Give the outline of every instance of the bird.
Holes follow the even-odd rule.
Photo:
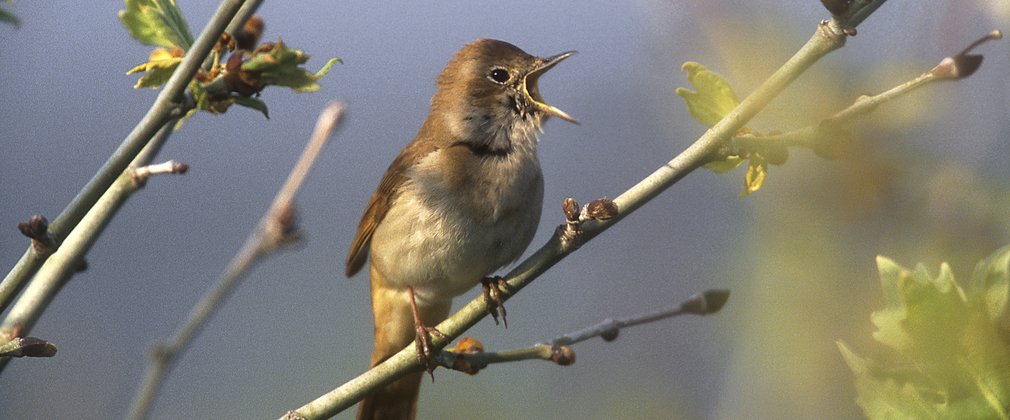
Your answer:
[[[537,86],[541,76],[576,51],[544,57],[532,56],[509,42],[478,38],[455,53],[437,78],[429,113],[413,140],[397,154],[368,202],[345,261],[345,273],[349,278],[361,270],[368,259],[375,340],[370,366],[376,366],[414,341],[421,360],[427,364],[431,335],[442,335],[432,327],[447,318],[453,298],[483,282],[489,312],[497,318],[498,306],[505,317],[499,293],[501,277],[487,277],[520,257],[534,237],[542,210],[544,183],[537,147],[544,122],[552,117],[578,124],[573,117],[544,101]],[[406,375],[365,398],[359,406],[358,419],[399,419],[415,417],[422,371]]]

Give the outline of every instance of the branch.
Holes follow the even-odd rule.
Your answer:
[[[49,226],[49,234],[54,238],[55,246],[49,251],[54,252],[88,212],[158,132],[173,119],[184,115],[182,101],[184,92],[203,61],[209,54],[227,25],[238,11],[244,0],[222,0],[219,7],[145,115],[93,177]],[[39,270],[50,255],[39,252],[31,245],[0,284],[0,312],[6,309],[32,276]]]
[[[319,154],[343,116],[344,106],[339,103],[331,103],[320,114],[314,131],[307,145],[284,185],[277,194],[271,206],[229,265],[223,275],[191,311],[186,319],[169,341],[155,346],[150,355],[151,359],[142,385],[138,388],[131,406],[129,419],[141,419],[147,417],[156,396],[167,373],[217,309],[238,285],[255,263],[283,247],[297,242],[301,239],[295,223],[295,211],[294,198]]]
[[[580,224],[579,243],[589,241],[702,165],[710,155],[719,148],[795,79],[822,57],[844,45],[847,30],[837,20],[820,22],[811,38],[796,53],[749,96],[727,115],[678,156],[612,201],[619,211],[613,218],[589,220]],[[309,419],[330,417],[351,406],[361,399],[370,391],[388,383],[408,372],[419,370],[420,365],[412,344],[370,370],[286,415],[287,418],[299,416]],[[506,276],[510,292],[518,291],[577,248],[569,241],[563,240],[562,228],[549,241]],[[483,297],[477,297],[436,327],[446,336],[433,340],[435,349],[440,349],[489,314]]]
[[[60,249],[48,258],[0,325],[0,337],[8,337],[14,339],[28,333],[38,320],[45,309],[66,282],[84,266],[84,256],[96,241],[111,219],[126,200],[143,185],[134,174],[138,169],[129,169],[121,174],[116,181],[95,204],[65,240]],[[139,153],[134,161],[135,166],[143,165],[150,161],[164,143],[171,131],[171,127],[166,125],[159,131],[157,136]],[[0,356],[0,372],[6,366],[10,358]]]
[[[896,99],[917,89],[938,81],[963,79],[974,73],[981,66],[982,56],[969,54],[974,48],[988,41],[1002,39],[1001,31],[993,31],[974,42],[958,54],[943,59],[934,68],[884,92],[874,95],[864,95],[859,97],[848,107],[823,120],[818,124],[783,133],[763,136],[751,134],[742,135],[734,138],[732,144],[737,147],[745,149],[758,149],[771,146],[794,146],[811,148],[826,158],[822,153],[832,145],[827,144],[827,134],[832,134],[846,127],[858,118],[869,114],[885,103]]]
[[[729,290],[713,289],[695,295],[675,306],[660,310],[617,319],[607,319],[595,325],[556,337],[549,343],[539,343],[531,347],[499,352],[484,352],[482,344],[465,336],[453,349],[445,349],[433,359],[436,363],[449,369],[461,371],[473,375],[490,364],[536,359],[550,361],[565,367],[575,362],[575,352],[568,346],[599,336],[605,341],[612,341],[616,339],[621,329],[633,326],[657,321],[681,315],[708,315],[716,313],[722,308],[729,298]]]

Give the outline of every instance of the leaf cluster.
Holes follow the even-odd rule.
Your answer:
[[[737,95],[728,82],[719,75],[696,62],[687,62],[682,65],[682,71],[686,72],[688,80],[697,91],[692,91],[682,88],[677,88],[676,93],[683,98],[692,117],[706,126],[712,127],[741,103]],[[759,190],[763,185],[766,178],[769,164],[778,165],[784,164],[788,157],[788,150],[784,147],[774,147],[768,146],[758,150],[750,150],[739,148],[735,150],[724,150],[718,156],[714,156],[704,167],[718,173],[729,172],[747,161],[748,167],[744,177],[744,187],[739,196],[743,197]],[[759,135],[755,130],[744,127],[737,134],[746,134]]]
[[[882,362],[860,357],[839,341],[838,346],[855,377],[858,396],[857,401],[868,417],[876,419],[907,418],[982,418],[1007,419],[1010,406],[1010,346],[1006,332],[1007,301],[1010,290],[1010,245],[997,251],[976,266],[967,291],[957,283],[947,263],[941,265],[939,275],[933,278],[922,264],[910,271],[883,257],[878,257],[878,267],[887,307],[872,314],[871,319],[877,328],[874,338],[892,351],[895,360]]]
[[[258,96],[266,86],[283,86],[298,92],[310,92],[320,89],[318,82],[340,59],[331,57],[319,71],[313,73],[302,67],[310,58],[304,51],[289,48],[280,40],[255,46],[264,30],[263,20],[254,16],[238,34],[223,34],[215,47],[210,61],[196,74],[188,89],[192,99],[191,106],[179,124],[199,110],[215,114],[224,113],[231,105],[235,104],[259,111],[269,118],[267,105]],[[193,41],[183,14],[173,0],[126,0],[126,9],[119,12],[119,17],[129,34],[142,43],[159,47],[151,52],[147,61],[129,70],[126,74],[143,73],[134,88],[159,88],[165,84],[179,65]]]

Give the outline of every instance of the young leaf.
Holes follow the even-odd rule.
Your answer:
[[[748,158],[748,167],[744,181],[745,184],[743,189],[740,194],[741,198],[759,190],[762,187],[767,175],[767,162],[759,155],[755,153]]]
[[[187,51],[194,39],[189,31],[188,25],[180,10],[176,5],[174,0],[125,0],[125,10],[120,10],[118,14],[119,18],[131,36],[144,44],[165,47],[176,47]]]
[[[137,88],[157,88],[166,83],[182,60],[184,54],[181,49],[173,48],[171,50],[164,48],[157,48],[150,53],[148,62],[137,66],[129,70],[126,74],[132,74],[140,72],[146,72],[146,74],[140,78],[134,87]]]
[[[977,265],[972,275],[972,287],[974,296],[986,309],[989,318],[995,321],[1004,313],[1010,291],[1010,245],[998,250]]]
[[[688,80],[698,92],[693,92],[683,88],[677,88],[676,93],[684,99],[692,116],[706,126],[713,126],[739,104],[739,99],[729,84],[717,74],[710,71],[701,64],[694,62],[685,62],[682,67],[682,71],[686,71]]]
[[[319,72],[314,74],[298,66],[308,61],[309,56],[300,50],[288,49],[284,43],[279,39],[276,44],[263,48],[258,49],[250,59],[242,64],[241,71],[259,74],[259,84],[266,85],[285,86],[299,92],[309,92],[318,90],[321,86],[316,82],[328,72],[335,62],[340,62],[339,58],[330,59]]]
[[[264,102],[258,99],[250,97],[236,96],[232,96],[232,99],[236,105],[238,105],[249,108],[259,111],[269,120],[269,116],[267,106]]]
[[[714,161],[704,164],[703,167],[718,173],[726,173],[738,167],[744,160],[739,156],[727,156],[724,160]]]

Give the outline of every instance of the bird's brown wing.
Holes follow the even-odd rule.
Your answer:
[[[347,277],[353,276],[362,268],[368,256],[369,246],[373,233],[386,214],[397,197],[401,187],[406,182],[408,169],[422,157],[438,148],[431,142],[419,142],[415,140],[401,151],[390,165],[371,198],[362,217],[345,262],[345,273]]]

